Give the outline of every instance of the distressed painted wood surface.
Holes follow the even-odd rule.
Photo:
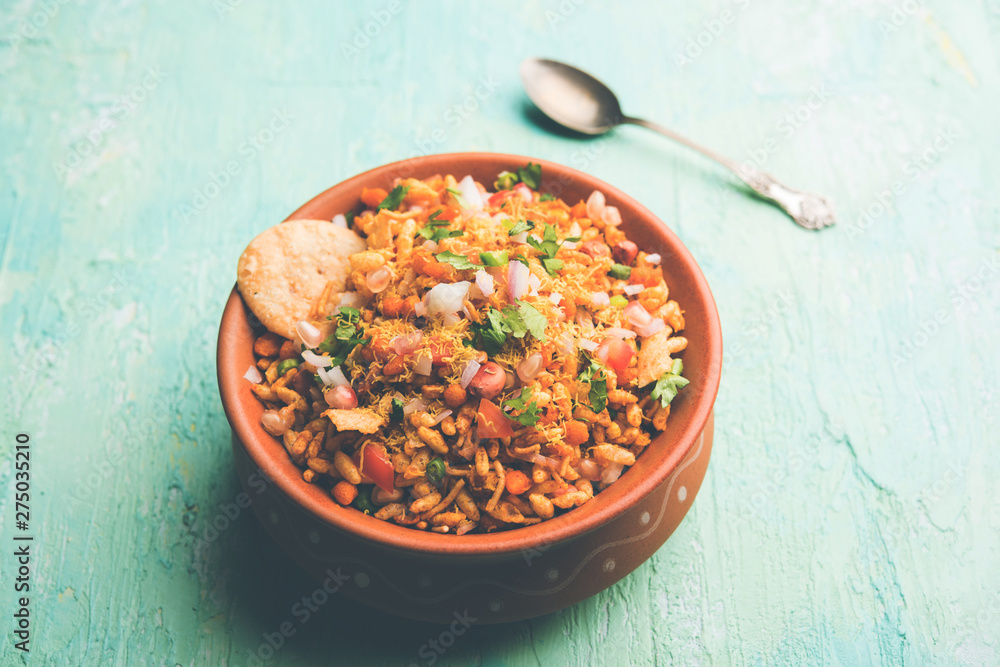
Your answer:
[[[295,633],[267,662],[279,665],[521,665],[996,664],[1000,661],[1000,450],[997,432],[1000,248],[998,55],[1000,2],[830,0],[620,3],[571,0],[471,7],[469,3],[190,1],[4,0],[0,9],[0,317],[3,339],[2,552],[2,665],[244,665],[267,653],[263,639],[289,621]],[[504,627],[473,627],[439,655],[429,644],[441,629],[386,617],[334,599],[305,618],[297,602],[316,585],[292,567],[246,510],[223,522],[238,491],[213,371],[217,322],[245,243],[322,189],[367,168],[419,153],[492,149],[534,155],[585,169],[636,196],[678,232],[700,262],[718,299],[727,348],[714,455],[705,484],[683,526],[655,557],[611,590],[561,613]],[[587,143],[548,133],[528,119],[515,68],[528,55],[547,55],[576,63],[612,83],[629,112],[661,121],[731,155],[762,165],[792,185],[831,194],[840,208],[842,224],[819,234],[798,230],[776,210],[747,196],[721,170],[638,128]],[[30,661],[12,647],[13,433],[32,433],[34,562]],[[213,521],[229,525],[215,540],[203,540]]]

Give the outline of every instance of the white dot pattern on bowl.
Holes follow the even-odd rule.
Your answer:
[[[640,520],[643,525],[647,525],[649,522],[651,518],[650,514],[647,510],[641,514]]]
[[[685,486],[681,486],[678,491],[678,499],[682,502],[686,500],[687,494],[687,490]]]
[[[500,612],[503,608],[503,602],[498,599],[494,599],[489,603],[489,608],[492,612],[496,613]]]
[[[603,568],[605,572],[610,572],[614,570],[616,566],[614,559],[608,558],[604,563]]]
[[[355,584],[360,588],[367,588],[370,583],[370,578],[366,573],[362,572],[355,573],[354,580]]]
[[[310,542],[317,545],[320,541],[320,537],[317,531],[310,531],[308,535]]]

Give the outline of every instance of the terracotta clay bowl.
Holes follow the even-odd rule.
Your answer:
[[[508,622],[538,616],[572,605],[613,585],[649,558],[675,530],[693,502],[705,474],[712,443],[712,411],[720,380],[722,353],[721,329],[714,300],[704,277],[688,250],[663,222],[623,192],[591,176],[552,162],[530,158],[543,167],[542,189],[574,204],[599,188],[621,212],[624,232],[645,251],[660,253],[669,290],[685,312],[688,347],[682,354],[685,375],[691,382],[674,400],[668,425],[620,479],[583,506],[540,524],[499,533],[456,536],[421,531],[381,521],[337,504],[320,487],[306,483],[280,443],[259,425],[263,410],[243,376],[252,363],[253,319],[235,288],[225,306],[218,341],[218,377],[223,404],[233,431],[233,452],[248,501],[267,531],[291,558],[325,584],[328,590],[390,613],[424,621],[450,623],[462,615],[476,623]],[[376,168],[336,185],[305,204],[288,218],[329,219],[358,205],[362,186],[390,188],[395,177],[425,178],[435,174],[470,175],[488,185],[499,172],[527,164],[527,157],[490,153],[456,153],[421,157]]]

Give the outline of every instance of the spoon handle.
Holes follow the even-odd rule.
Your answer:
[[[662,134],[715,161],[733,172],[760,196],[777,204],[798,224],[806,229],[817,230],[832,225],[836,222],[835,210],[831,201],[825,197],[817,194],[795,190],[784,185],[772,176],[755,168],[742,165],[667,128],[646,120],[623,116],[622,122],[641,126]]]

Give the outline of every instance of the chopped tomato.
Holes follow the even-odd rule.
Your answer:
[[[392,493],[394,489],[394,469],[384,448],[380,445],[366,444],[353,458],[362,475],[362,482],[372,482],[387,493]]]
[[[444,366],[450,363],[450,359],[454,351],[454,342],[436,337],[431,337],[428,342],[427,349],[431,352],[432,358],[432,364],[435,366]]]
[[[439,212],[435,213],[433,217],[438,220],[450,221],[454,219],[458,214],[458,210],[453,207],[443,207]]]
[[[361,198],[363,203],[372,208],[374,208],[380,204],[389,194],[382,188],[363,188]]]
[[[512,437],[514,432],[507,417],[497,405],[486,399],[481,399],[477,416],[477,423],[478,435],[480,439],[487,439]]]
[[[609,368],[617,372],[624,371],[629,365],[633,357],[636,353],[631,344],[621,339],[612,336],[605,339],[598,348],[597,352],[597,356],[605,362]]]
[[[499,206],[506,197],[512,193],[508,190],[502,190],[495,193],[489,197],[488,202],[489,206]]]

